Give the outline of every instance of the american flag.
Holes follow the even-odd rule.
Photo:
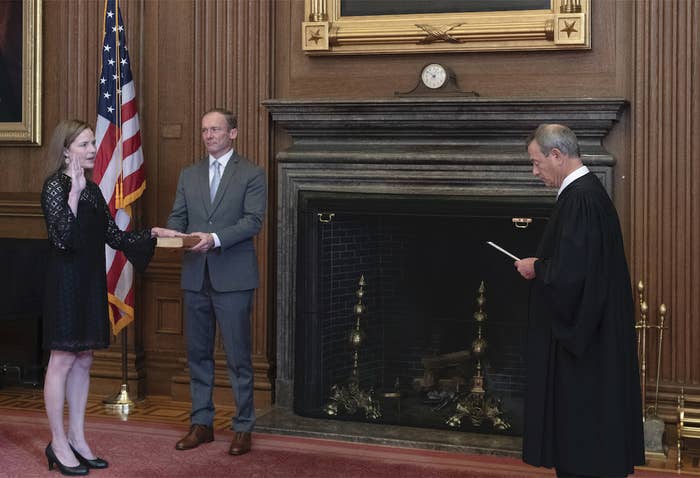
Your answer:
[[[126,34],[117,0],[105,0],[104,39],[102,47],[102,67],[98,88],[96,133],[97,153],[92,179],[98,184],[116,222],[122,230],[131,230],[131,204],[141,196],[146,187],[140,131],[134,85],[126,42]],[[112,330],[115,335],[134,319],[134,293],[133,268],[122,253],[106,246],[106,261],[109,314]]]

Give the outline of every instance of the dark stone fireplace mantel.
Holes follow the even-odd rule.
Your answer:
[[[285,408],[293,407],[295,370],[295,321],[297,294],[303,285],[298,282],[297,257],[300,196],[306,192],[425,197],[493,198],[533,204],[553,204],[556,192],[546,188],[531,173],[531,165],[525,149],[525,138],[541,123],[562,123],[571,127],[579,137],[584,161],[600,178],[612,195],[614,158],[603,148],[603,139],[619,119],[626,104],[625,100],[618,98],[593,99],[585,98],[544,99],[486,98],[393,98],[372,100],[270,100],[263,102],[271,113],[275,127],[288,133],[291,138],[290,147],[276,153],[278,194],[276,322],[277,350],[276,405]]]

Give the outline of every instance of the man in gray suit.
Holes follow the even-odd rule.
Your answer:
[[[167,223],[168,228],[198,236],[201,240],[183,255],[181,286],[184,290],[185,320],[188,361],[191,377],[191,427],[189,433],[175,445],[178,450],[190,449],[213,440],[214,405],[212,399],[214,380],[214,341],[217,322],[225,350],[229,375],[236,404],[236,413],[232,421],[234,436],[229,452],[234,455],[244,454],[251,449],[251,434],[255,421],[250,316],[254,290],[258,285],[258,270],[253,238],[261,229],[266,206],[266,184],[263,170],[239,155],[232,148],[238,132],[235,114],[219,108],[206,112],[201,121],[201,133],[209,155],[181,171],[173,208]]]

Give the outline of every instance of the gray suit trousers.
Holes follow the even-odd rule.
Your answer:
[[[227,366],[236,406],[236,413],[232,421],[232,429],[236,431],[251,431],[255,423],[255,412],[253,400],[254,387],[253,382],[254,375],[251,356],[251,321],[250,317],[254,290],[218,292],[213,289],[205,271],[205,280],[201,291],[184,290],[186,334],[188,361],[191,378],[191,397],[192,403],[191,424],[212,425],[214,417],[214,406],[212,398],[214,383],[214,347],[216,324],[218,324],[227,360]]]

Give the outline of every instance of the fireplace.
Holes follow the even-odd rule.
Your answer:
[[[613,157],[602,147],[602,140],[620,116],[625,103],[619,99],[587,99],[529,100],[472,98],[400,99],[353,101],[272,100],[265,102],[277,127],[289,133],[291,146],[277,153],[277,293],[276,316],[277,351],[276,406],[299,416],[415,427],[520,435],[522,428],[524,326],[526,322],[527,286],[513,269],[513,261],[485,244],[489,239],[524,257],[533,254],[556,195],[533,177],[524,144],[527,135],[543,122],[562,122],[578,134],[584,161],[612,194]],[[474,375],[483,375],[486,391],[499,405],[509,426],[502,429],[487,420],[476,424],[466,416],[454,423],[455,408],[470,392]],[[354,382],[363,401],[370,395],[380,414],[367,413],[366,403],[355,410],[338,410],[338,390],[345,391]],[[488,317],[481,330],[488,345],[486,354],[476,357],[472,344],[479,332],[474,316],[480,294]],[[357,323],[357,290],[362,276],[361,344],[356,348],[348,339]]]
[[[49,252],[47,240],[30,239],[0,238],[0,261],[4,266],[4,273],[0,278],[0,290],[2,290],[3,306],[0,312],[0,388],[5,384],[16,384],[38,386],[43,382],[44,366],[48,358],[46,351],[42,350],[42,310],[46,264]]]
[[[485,244],[492,238],[513,250],[533,254],[550,210],[550,200],[536,202],[523,197],[451,197],[303,192],[299,196],[298,279],[304,286],[297,296],[294,410],[301,415],[433,428],[448,428],[460,398],[467,398],[477,363],[470,350],[477,336],[476,297],[483,297],[485,318],[481,332],[490,352],[481,359],[488,396],[502,403],[504,431],[494,427],[492,420],[464,420],[460,428],[522,434],[525,312],[528,288],[513,269],[513,261]],[[356,375],[364,396],[370,394],[378,416],[367,418],[367,410],[338,410],[331,391]],[[349,340],[358,318],[354,307],[360,302],[364,308],[360,316],[362,339],[354,365],[354,348]],[[361,301],[356,297],[360,279],[364,283]]]

